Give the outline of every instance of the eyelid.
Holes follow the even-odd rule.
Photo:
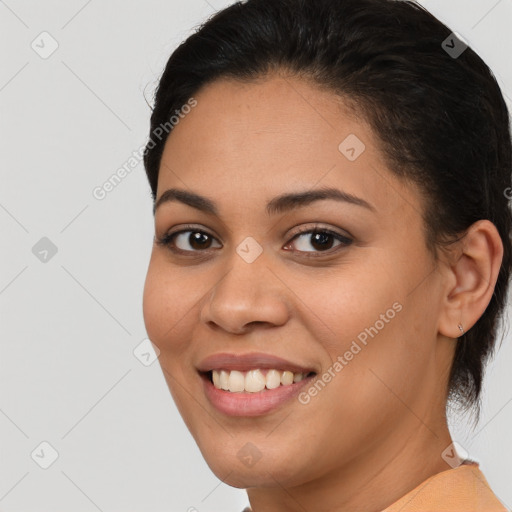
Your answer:
[[[307,225],[301,224],[297,229],[297,231],[293,234],[289,234],[288,236],[293,238],[301,234],[306,233],[310,233],[316,231],[327,232],[331,234],[340,236],[348,239],[353,240],[354,238],[348,231],[344,230],[346,232],[344,233],[339,232],[330,227],[323,225],[320,223],[315,223],[312,225]]]

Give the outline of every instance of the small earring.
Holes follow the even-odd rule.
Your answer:
[[[461,336],[462,335],[464,334],[464,330],[462,325],[460,324],[458,324],[458,327],[461,332]]]

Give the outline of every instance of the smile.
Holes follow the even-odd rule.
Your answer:
[[[293,397],[297,396],[302,388],[310,383],[320,370],[318,365],[311,366],[281,358],[276,355],[256,352],[246,353],[221,352],[208,356],[196,365],[196,369],[203,383],[203,391],[207,400],[217,411],[229,416],[256,416],[266,414],[279,408],[286,403],[290,403]]]
[[[234,370],[229,371],[221,370],[216,370],[208,372],[201,372],[200,376],[203,382],[203,391],[210,404],[219,412],[227,416],[240,417],[240,416],[251,417],[264,415],[274,411],[287,404],[295,402],[294,398],[298,396],[302,389],[310,384],[317,374],[313,372],[306,374],[296,373],[271,369],[266,371],[256,369],[245,372]],[[221,379],[228,389],[222,389]],[[260,389],[257,391],[247,390],[246,386],[250,389]],[[266,386],[269,378],[270,387]]]

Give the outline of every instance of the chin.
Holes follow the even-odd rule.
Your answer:
[[[242,443],[233,441],[231,445],[224,444],[213,447],[199,447],[204,458],[211,471],[221,480],[228,485],[237,488],[246,489],[252,487],[259,487],[294,486],[302,484],[309,480],[310,464],[306,460],[302,466],[299,457],[300,453],[293,453],[293,448],[281,447],[277,452],[274,447],[273,453],[265,455],[250,442]],[[309,475],[304,475],[307,469]]]

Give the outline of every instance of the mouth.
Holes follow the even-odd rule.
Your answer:
[[[263,416],[281,409],[286,406],[292,407],[295,403],[295,407],[300,406],[299,400],[293,400],[303,388],[311,384],[317,373],[313,371],[304,374],[300,372],[295,373],[288,370],[265,369],[254,369],[242,372],[238,370],[219,370],[198,372],[203,382],[203,390],[208,401],[217,411],[228,417],[250,417]]]
[[[196,369],[203,382],[203,390],[207,399],[216,410],[228,416],[257,416],[266,414],[281,408],[286,404],[292,406],[292,398],[298,395],[301,389],[310,384],[319,372],[319,368],[306,366],[297,362],[293,362],[271,354],[253,352],[242,354],[225,352],[211,355],[200,362]]]

